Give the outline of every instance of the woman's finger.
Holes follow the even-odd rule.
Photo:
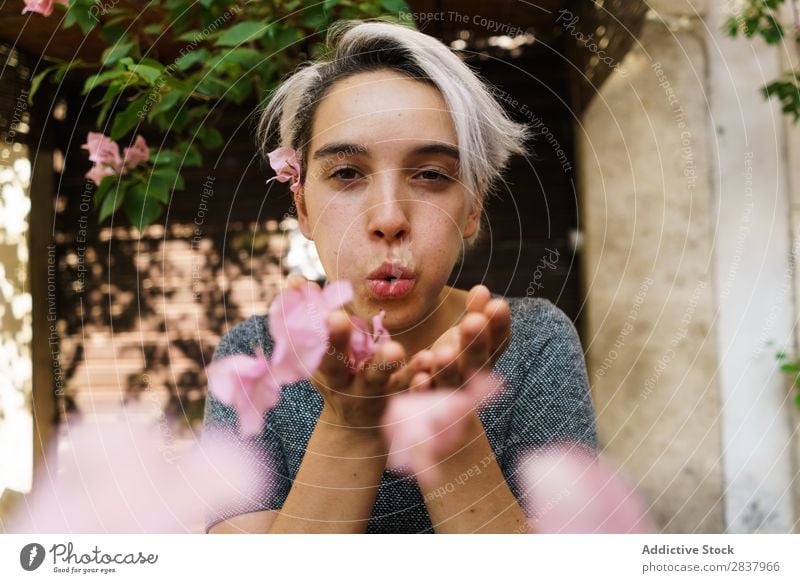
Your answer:
[[[461,371],[466,379],[476,370],[483,368],[490,364],[490,355],[491,333],[488,320],[482,313],[469,313],[462,321],[460,325],[461,337],[461,344],[460,359],[462,363]]]
[[[430,350],[422,350],[403,366],[393,372],[389,379],[389,394],[399,393],[409,388],[415,374],[424,371],[430,374],[433,368],[433,352]]]
[[[329,345],[318,370],[331,390],[340,390],[345,387],[350,380],[352,373],[348,365],[349,355],[349,344],[352,325],[346,313],[342,310],[337,310],[329,315],[327,323],[329,328]]]
[[[491,297],[491,293],[485,285],[480,284],[472,287],[467,295],[466,304],[466,308],[468,312],[483,312],[486,305],[489,301]]]
[[[461,386],[461,376],[459,368],[458,356],[459,352],[456,348],[449,345],[446,345],[434,350],[434,363],[432,379],[432,385],[440,387],[450,387],[455,388]]]
[[[375,355],[371,360],[364,364],[363,375],[368,395],[373,396],[386,394],[390,376],[402,367],[405,356],[405,352],[401,344],[395,341],[391,341],[379,346]]]
[[[413,376],[410,383],[409,391],[414,392],[423,392],[432,389],[432,381],[431,374],[427,371],[420,371]]]
[[[494,363],[507,347],[511,339],[511,313],[507,300],[498,298],[490,301],[484,309],[484,313],[489,322],[489,328],[491,333],[490,350],[490,358]]]

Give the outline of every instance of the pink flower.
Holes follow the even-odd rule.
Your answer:
[[[270,165],[277,175],[266,182],[277,180],[282,183],[286,182],[291,180],[290,190],[295,194],[300,187],[299,179],[301,170],[295,150],[288,147],[279,147],[268,154]]]
[[[260,433],[265,412],[276,405],[280,397],[279,387],[272,375],[269,364],[262,351],[258,348],[255,356],[238,354],[229,356],[211,363],[206,369],[209,389],[220,402],[234,408],[238,414],[242,435],[249,436]]]
[[[8,533],[162,533],[203,532],[205,523],[227,509],[247,504],[262,497],[263,489],[274,487],[255,474],[253,468],[263,466],[262,456],[248,445],[210,432],[205,433],[199,442],[181,447],[171,441],[159,424],[141,421],[141,413],[131,414],[131,409],[120,410],[117,420],[71,422],[65,426],[71,448],[59,453],[56,440],[48,447],[46,460],[25,503],[20,505],[8,524]]]
[[[239,417],[242,435],[254,435],[261,431],[265,412],[276,405],[280,397],[280,387],[311,376],[318,368],[329,346],[327,319],[330,313],[352,300],[353,290],[349,281],[332,282],[322,289],[310,282],[300,289],[288,288],[275,299],[269,308],[269,329],[273,342],[272,358],[268,361],[259,347],[256,356],[232,355],[218,360],[207,366],[209,389],[222,403],[235,408]],[[374,354],[377,344],[388,341],[390,336],[382,324],[383,312],[373,319],[374,336],[365,329],[354,330],[351,341],[356,346],[350,350],[360,359],[368,359]]]
[[[386,312],[382,310],[372,318],[372,323],[373,333],[369,332],[364,321],[360,318],[356,316],[352,316],[353,326],[350,342],[351,355],[354,362],[352,367],[357,368],[364,362],[370,359],[376,352],[378,346],[390,340],[390,334],[383,325],[383,320]]]
[[[54,9],[54,4],[60,4],[64,6],[68,6],[68,0],[25,0],[25,6],[22,11],[22,15],[28,12],[38,13],[46,17],[50,16]]]
[[[125,167],[129,170],[134,169],[139,163],[146,162],[149,158],[149,149],[145,140],[141,135],[137,135],[133,146],[124,148],[123,154]]]
[[[281,293],[273,302],[269,309],[269,329],[274,345],[271,362],[271,370],[280,385],[289,384],[304,378],[309,378],[317,369],[328,348],[329,335],[327,321],[329,314],[353,299],[352,286],[349,281],[338,281],[326,285],[322,290],[313,283],[309,283],[299,290],[289,288]]]
[[[654,533],[653,525],[647,513],[647,505],[626,478],[603,460],[588,453],[581,445],[568,443],[534,452],[520,466],[529,493],[539,516],[532,524],[535,531],[545,533]]]
[[[114,174],[120,174],[123,170],[123,163],[118,146],[114,141],[100,133],[94,132],[89,132],[87,136],[87,142],[81,148],[89,151],[89,160],[95,163],[93,167],[85,176],[90,179],[98,185],[103,177]]]
[[[104,165],[96,164],[86,173],[85,177],[93,181],[98,187],[104,177],[117,174],[116,173],[113,168]]]
[[[424,474],[425,481],[438,479],[437,465],[463,445],[472,416],[479,405],[486,399],[497,395],[502,389],[502,379],[496,374],[479,371],[463,387],[456,389],[441,388],[422,392],[408,392],[391,398],[382,419],[383,433],[391,444],[387,466],[399,471],[415,473],[419,479]]]

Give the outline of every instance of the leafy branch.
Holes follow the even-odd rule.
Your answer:
[[[97,184],[94,199],[101,222],[121,208],[139,230],[159,219],[173,192],[184,189],[181,169],[202,166],[204,153],[220,150],[226,140],[217,127],[226,106],[261,101],[289,71],[305,59],[319,55],[323,49],[320,34],[336,19],[384,17],[399,21],[401,12],[410,12],[405,0],[326,0],[310,6],[299,0],[275,0],[269,3],[244,0],[166,0],[140,9],[134,2],[100,2],[96,0],[69,0],[68,5],[45,3],[48,11],[36,10],[47,16],[55,9],[66,10],[61,27],[78,26],[85,36],[96,32],[106,45],[98,63],[52,61],[34,76],[29,95],[30,103],[46,78],[60,83],[68,73],[85,75],[82,92],[97,108],[96,124],[104,138],[94,150],[85,145],[95,165],[86,176]],[[119,155],[115,140],[133,142],[144,144],[145,158],[129,169]],[[150,152],[140,134],[163,136],[159,150]]]
[[[791,38],[800,59],[800,8],[798,8],[798,0],[746,0],[741,8],[726,20],[725,28],[728,35],[734,38],[741,33],[749,39],[759,35],[767,44],[778,44],[784,42],[787,36],[786,27],[782,24],[778,13],[781,5],[787,2],[791,4],[793,17]],[[784,73],[777,79],[760,88],[766,99],[777,98],[784,113],[793,117],[793,122],[797,123],[800,118],[800,70],[792,70]]]

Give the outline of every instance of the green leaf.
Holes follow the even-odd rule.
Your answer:
[[[178,161],[178,157],[176,153],[170,150],[163,150],[155,151],[154,149],[150,149],[152,153],[150,157],[150,160],[155,166],[164,164],[165,165],[172,164]]]
[[[147,195],[162,203],[168,203],[170,198],[170,192],[172,191],[176,176],[174,175],[171,177],[158,174],[154,172],[149,177],[147,189]]]
[[[114,69],[112,70],[93,75],[86,79],[82,92],[85,95],[99,85],[103,84],[107,81],[118,78],[124,75],[128,75],[127,71],[120,69]]]
[[[166,93],[163,93],[160,100],[151,110],[148,115],[148,120],[151,121],[155,116],[169,111],[176,105],[184,99],[185,95],[177,91],[170,91]]]
[[[126,194],[124,203],[125,205],[125,211],[132,224],[140,230],[156,221],[162,214],[162,206],[153,194],[148,194],[146,184],[139,182],[132,185]]]
[[[133,42],[125,42],[116,44],[105,49],[101,57],[101,63],[105,66],[107,66],[115,63],[124,57],[128,55],[134,44]]]
[[[784,373],[796,373],[800,372],[800,363],[796,362],[784,364],[780,366],[780,371]]]
[[[206,149],[215,149],[220,147],[225,142],[222,135],[216,128],[205,126],[201,126],[197,132],[197,137]]]
[[[178,40],[193,43],[201,42],[206,36],[202,31],[198,30],[190,30],[178,36]]]
[[[383,9],[389,12],[410,12],[409,8],[407,4],[404,0],[381,0],[380,4]]]
[[[238,64],[247,69],[251,69],[260,63],[265,57],[264,53],[251,48],[238,48],[233,50],[232,50],[224,55],[224,61]]]
[[[249,76],[243,75],[236,80],[228,89],[224,96],[227,99],[239,105],[245,101],[251,93],[253,88],[252,80]]]
[[[162,24],[157,23],[155,24],[150,24],[146,26],[142,29],[146,34],[150,35],[154,35],[161,36],[164,29]]]
[[[145,116],[144,109],[146,103],[149,95],[145,94],[130,103],[126,109],[115,115],[111,130],[111,139],[118,140],[126,134],[133,128],[143,121]]]
[[[800,408],[800,393],[799,393],[795,396],[794,401],[795,405],[799,408]]]
[[[185,71],[194,65],[199,62],[206,62],[209,58],[209,52],[205,49],[200,49],[194,51],[188,52],[181,56],[175,63],[176,68],[181,71]]]
[[[268,27],[265,23],[257,21],[247,21],[235,25],[223,33],[215,43],[218,46],[237,46],[241,44],[255,40],[266,34]]]
[[[118,175],[110,175],[112,176],[107,176],[102,179],[100,185],[95,190],[93,198],[94,204],[96,208],[100,206],[101,203],[113,185],[117,183]]]
[[[122,181],[118,189],[110,190],[105,195],[103,199],[98,220],[99,222],[103,222],[108,217],[112,215],[121,205],[125,197],[125,194],[127,183]],[[104,178],[101,184],[110,178],[113,183],[117,185],[116,176],[113,176]]]
[[[148,65],[139,64],[129,67],[129,71],[141,77],[151,85],[153,85],[157,79],[162,75],[163,68],[159,69]]]
[[[189,167],[198,167],[202,165],[202,156],[199,150],[196,146],[193,145],[186,149],[184,160],[184,166]]]
[[[31,105],[33,104],[33,96],[38,90],[41,84],[48,74],[49,74],[61,65],[54,65],[44,69],[44,70],[34,76],[32,80],[30,90],[28,96],[28,104]]]

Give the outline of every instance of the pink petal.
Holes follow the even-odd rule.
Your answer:
[[[133,146],[128,148],[125,148],[123,152],[124,162],[127,169],[131,170],[141,163],[146,162],[149,158],[149,149],[144,138],[140,135],[137,136]]]
[[[279,386],[275,380],[269,365],[260,349],[255,356],[236,354],[212,362],[206,369],[208,379],[209,389],[220,402],[236,409],[240,424],[242,435],[249,436],[262,432],[264,413],[274,407],[280,399]]]
[[[391,444],[387,466],[403,471],[405,465],[419,478],[423,473],[426,479],[438,479],[437,463],[456,451],[463,443],[474,411],[484,399],[498,394],[502,389],[502,380],[498,375],[480,371],[460,389],[448,389],[442,388],[424,392],[407,392],[391,398],[382,421],[384,434]]]
[[[103,422],[71,421],[67,428],[71,449],[57,453],[56,441],[49,445],[45,463],[26,501],[11,518],[9,532],[46,533],[163,533],[202,532],[209,511],[214,515],[224,509],[254,499],[264,487],[272,487],[254,479],[251,468],[259,455],[244,443],[227,441],[209,432],[199,442],[179,450],[158,426],[138,420],[126,410],[121,410],[116,420]]]
[[[269,309],[269,330],[274,342],[271,364],[276,380],[279,384],[288,384],[304,378],[309,378],[317,370],[328,347],[329,333],[327,325],[327,319],[330,313],[339,307],[353,295],[350,281],[333,282],[323,290],[310,283],[299,290],[291,289],[284,290],[273,302]]]
[[[528,491],[533,498],[534,506],[539,508],[540,515],[533,524],[536,532],[551,533],[654,533],[653,525],[647,514],[647,505],[620,471],[614,469],[603,460],[589,455],[580,444],[564,444],[533,453],[522,464]]]
[[[25,6],[22,11],[22,15],[28,12],[38,13],[46,17],[50,16],[52,13],[54,8],[54,4],[60,4],[67,6],[67,0],[25,0]]]

